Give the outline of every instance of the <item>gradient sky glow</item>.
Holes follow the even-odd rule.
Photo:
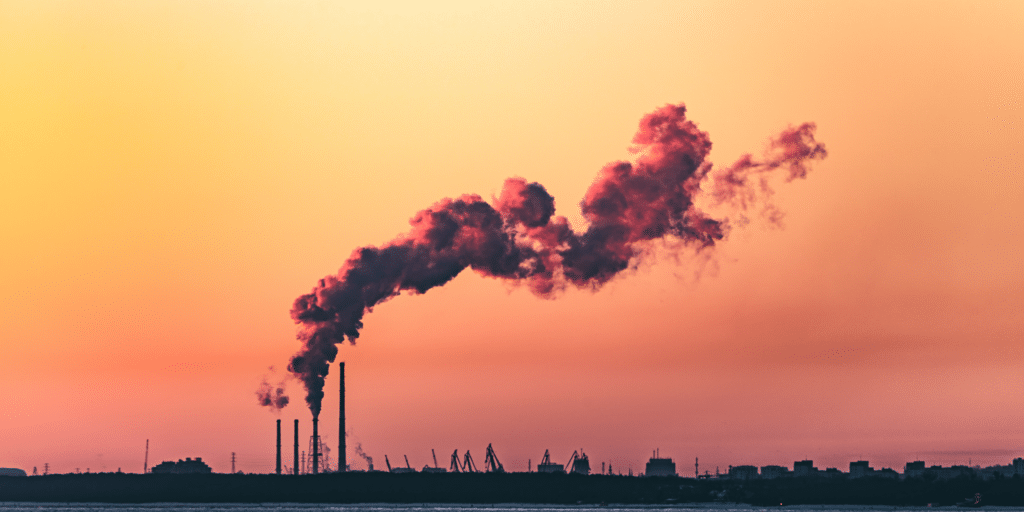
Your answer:
[[[12,1],[0,11],[0,225],[0,467],[142,471],[145,440],[150,439],[150,463],[200,455],[217,471],[228,471],[233,451],[241,471],[273,471],[274,419],[302,419],[304,439],[310,428],[298,383],[288,385],[293,402],[278,417],[258,406],[253,392],[272,364],[280,375],[299,345],[288,312],[294,299],[337,270],[356,246],[380,245],[407,231],[410,216],[440,199],[473,192],[489,199],[511,175],[542,183],[555,198],[557,211],[582,228],[577,204],[603,164],[624,158],[641,116],[665,104],[681,102],[714,143],[710,161],[726,165],[789,125],[814,121],[830,155],[806,179],[778,186],[775,201],[786,213],[784,230],[756,222],[731,234],[709,259],[666,251],[594,294],[573,289],[550,301],[468,271],[444,287],[387,302],[367,315],[359,345],[341,347],[347,366],[350,445],[422,468],[434,447],[443,464],[454,448],[480,458],[491,442],[507,469],[524,470],[548,449],[557,463],[582,446],[593,462],[639,471],[654,448],[675,459],[680,473],[744,464],[791,464],[800,458],[845,470],[852,459],[901,470],[904,462],[1002,464],[1024,454],[1024,223],[1024,132],[1024,5],[1019,2],[499,2],[219,2]],[[336,371],[329,376],[321,426],[331,447],[337,444]]]

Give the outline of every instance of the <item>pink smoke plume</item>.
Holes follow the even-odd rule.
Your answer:
[[[311,292],[297,298],[290,314],[300,327],[297,336],[304,346],[290,361],[289,370],[305,383],[306,400],[315,418],[319,415],[325,377],[338,352],[337,344],[358,339],[364,314],[405,290],[418,295],[448,282],[468,267],[483,275],[526,284],[538,296],[549,298],[569,286],[595,290],[638,261],[651,241],[672,238],[698,250],[712,247],[728,233],[728,219],[715,219],[693,205],[704,183],[711,182],[709,193],[713,203],[745,210],[770,196],[767,174],[778,169],[788,170],[786,181],[807,176],[807,162],[827,156],[824,146],[814,141],[814,124],[808,123],[784,131],[770,143],[763,160],[748,155],[717,173],[705,159],[712,146],[708,135],[685,117],[685,105],[667,105],[643,117],[631,149],[637,156],[634,162],[619,161],[605,165],[579,205],[588,227],[583,233],[574,232],[565,217],[555,215],[554,198],[540,185],[518,177],[508,178],[493,206],[476,194],[442,200],[411,218],[412,230],[382,246],[357,248],[336,274],[323,278]],[[766,216],[775,221],[771,206],[767,206]]]
[[[289,397],[285,394],[285,385],[283,381],[276,385],[269,384],[268,377],[264,377],[256,392],[257,399],[260,405],[268,407],[275,411],[278,411],[288,405],[289,401]],[[273,371],[273,367],[270,367],[271,371]]]
[[[828,155],[824,146],[815,142],[814,138],[815,124],[805,123],[797,127],[787,129],[770,142],[763,159],[757,160],[747,153],[729,167],[715,170],[711,177],[712,184],[710,194],[716,206],[726,204],[743,211],[760,204],[762,209],[760,214],[774,224],[780,224],[782,214],[770,199],[774,192],[768,183],[772,172],[782,167],[789,171],[785,178],[786,183],[798,178],[805,178],[809,169],[806,164],[806,160],[821,159]],[[747,218],[741,214],[740,219],[744,224]]]

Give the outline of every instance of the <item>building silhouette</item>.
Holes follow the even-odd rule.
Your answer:
[[[167,461],[161,463],[153,467],[149,472],[157,474],[185,474],[212,473],[212,469],[207,464],[202,461],[202,458],[198,457],[194,459],[188,457],[184,460],[179,459],[177,462]]]

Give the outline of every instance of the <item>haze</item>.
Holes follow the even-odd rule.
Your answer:
[[[853,459],[901,469],[904,462],[1003,464],[1024,453],[1021,334],[1024,330],[1024,184],[1020,178],[1024,7],[1016,2],[801,3],[437,2],[427,8],[416,2],[15,2],[7,2],[0,14],[2,86],[0,108],[0,386],[3,390],[0,467],[142,471],[145,440],[150,439],[150,464],[199,455],[217,471],[228,471],[235,451],[238,471],[273,471],[274,419],[309,421],[298,383],[288,383],[291,402],[278,417],[257,405],[254,392],[271,364],[279,376],[299,346],[289,311],[293,300],[339,268],[355,247],[383,244],[409,229],[408,218],[442,198],[474,193],[490,199],[511,175],[542,183],[577,229],[583,228],[577,204],[603,165],[624,158],[640,117],[662,105],[681,102],[714,143],[709,160],[725,166],[788,126],[813,121],[830,154],[806,178],[778,187],[773,201],[786,213],[783,230],[755,220],[708,255],[663,253],[594,293],[572,289],[549,301],[469,271],[421,296],[400,296],[368,313],[358,345],[340,347],[347,372],[349,444],[394,461],[406,453],[414,467],[468,448],[479,458],[490,442],[509,470],[524,470],[549,448],[556,463],[582,447],[593,460],[637,472],[655,447],[689,476],[696,456],[702,469],[812,459],[818,467],[843,467]],[[328,375],[321,427],[327,445],[336,446],[337,381]]]

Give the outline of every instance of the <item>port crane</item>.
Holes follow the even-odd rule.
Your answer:
[[[459,460],[457,449],[452,453],[449,471],[454,473],[461,472],[461,466]]]
[[[537,472],[544,473],[565,473],[565,468],[560,464],[551,462],[549,450],[545,450],[544,455],[540,463],[537,467]]]
[[[492,473],[504,473],[505,471],[502,465],[498,459],[493,449],[491,444],[489,444],[486,451],[485,464],[485,471]]]
[[[464,460],[460,461],[457,450],[456,448],[451,457],[451,461],[449,470],[452,472],[479,472],[468,449],[465,454]]]
[[[465,472],[479,472],[469,451],[470,450],[466,450],[464,459],[463,466]]]
[[[432,467],[428,464],[423,467],[422,472],[425,473],[446,473],[447,469],[439,467],[437,461],[435,450],[431,448],[431,452],[434,465]]]
[[[564,467],[564,471],[567,473],[577,473],[587,475],[590,473],[589,457],[583,452],[582,447],[578,452],[574,451],[568,463]]]
[[[388,458],[385,453],[385,461],[387,466],[390,473],[413,473],[416,471],[410,467],[407,456],[403,455],[405,459],[406,465],[406,469],[399,466],[392,467]]]

